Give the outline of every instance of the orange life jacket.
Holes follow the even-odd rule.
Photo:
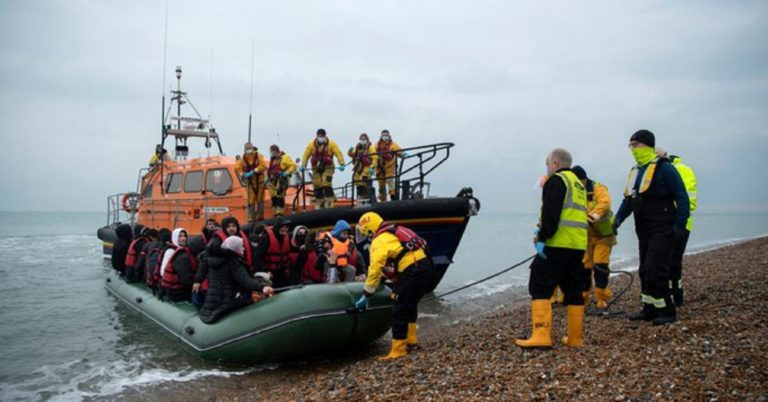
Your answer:
[[[322,236],[327,236],[330,238],[332,246],[332,250],[336,253],[337,257],[336,264],[337,267],[345,267],[349,264],[350,248],[350,240],[342,241],[336,238],[329,232],[324,232],[319,235]]]

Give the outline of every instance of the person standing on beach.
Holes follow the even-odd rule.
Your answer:
[[[572,158],[568,151],[559,148],[552,151],[546,159],[547,177],[542,190],[542,204],[539,223],[534,240],[537,253],[530,267],[529,290],[532,300],[531,304],[532,332],[529,339],[516,339],[515,344],[524,348],[552,348],[552,310],[550,298],[558,284],[564,294],[564,303],[567,307],[567,334],[562,340],[564,345],[576,347],[583,346],[584,299],[582,293],[583,266],[582,261],[588,242],[588,227],[586,191],[581,182],[571,170]]]
[[[634,133],[630,138],[629,145],[636,163],[630,171],[624,193],[624,198],[615,218],[614,233],[630,214],[634,215],[636,232],[639,244],[639,275],[641,282],[641,294],[642,310],[638,313],[630,316],[630,320],[651,321],[655,326],[676,322],[676,311],[669,286],[673,246],[684,238],[686,221],[689,217],[689,198],[679,174],[667,158],[659,158],[655,152],[655,136],[651,131],[643,129]]]
[[[435,285],[434,267],[427,253],[427,242],[411,230],[403,226],[383,222],[382,217],[374,212],[367,212],[360,217],[357,227],[358,232],[363,238],[371,239],[370,254],[370,263],[363,293],[355,303],[355,307],[360,311],[368,309],[368,298],[375,293],[383,275],[394,283],[391,298],[394,302],[392,313],[392,347],[388,354],[378,359],[387,360],[406,356],[411,348],[417,348],[417,330],[418,304],[425,293]]]
[[[585,306],[589,304],[592,282],[594,276],[596,307],[602,310],[607,308],[607,302],[613,295],[609,285],[609,262],[612,248],[616,243],[616,237],[613,232],[614,215],[611,210],[611,198],[607,187],[603,184],[591,180],[584,169],[580,166],[574,166],[572,170],[585,187],[587,196],[588,220],[589,224],[588,235],[588,246],[583,258],[584,270],[583,296],[585,300]]]
[[[689,198],[689,217],[686,222],[685,231],[683,235],[675,244],[673,248],[672,259],[670,266],[670,283],[673,301],[677,308],[684,304],[684,296],[681,278],[682,274],[682,262],[692,228],[693,220],[692,212],[696,210],[697,206],[697,181],[694,172],[690,167],[683,163],[681,157],[674,155],[668,156],[666,151],[657,147],[656,152],[659,157],[665,157],[669,159],[681,177]]]

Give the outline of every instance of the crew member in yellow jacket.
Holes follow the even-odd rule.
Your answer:
[[[381,361],[406,356],[409,350],[417,347],[417,331],[418,303],[426,292],[434,286],[435,277],[433,265],[427,255],[426,242],[413,231],[403,226],[383,222],[383,218],[374,212],[367,212],[359,219],[357,230],[360,235],[372,240],[370,248],[370,262],[363,293],[355,303],[355,307],[362,311],[368,308],[368,299],[378,288],[381,278],[385,276],[393,282],[392,298],[394,302],[392,313],[392,346],[390,352],[385,356],[380,357]]]
[[[613,214],[611,210],[611,198],[608,189],[605,185],[589,179],[585,170],[580,166],[575,166],[571,169],[585,187],[587,196],[587,217],[589,222],[588,237],[588,245],[583,258],[585,276],[583,286],[583,294],[585,301],[585,306],[589,304],[592,283],[594,275],[596,307],[600,309],[606,309],[608,300],[614,295],[609,286],[609,266],[612,247],[617,244],[616,237],[613,232]]]
[[[379,202],[386,202],[388,194],[391,200],[398,200],[398,194],[395,185],[395,178],[397,167],[397,158],[407,156],[407,152],[402,152],[400,146],[393,141],[388,130],[382,130],[380,140],[376,143],[376,150],[378,159],[376,165],[376,176],[378,184],[379,194]]]
[[[311,141],[307,146],[303,155],[300,171],[303,173],[306,169],[307,164],[311,159],[313,188],[314,194],[314,201],[316,209],[331,208],[335,206],[335,195],[333,189],[333,176],[335,169],[333,158],[335,156],[339,163],[339,170],[344,171],[345,164],[342,153],[335,142],[328,138],[324,129],[321,128],[317,130],[316,138]]]
[[[374,167],[377,163],[378,157],[375,149],[371,143],[367,134],[363,132],[359,137],[359,141],[354,147],[350,147],[347,154],[352,159],[353,171],[353,178],[355,185],[358,199],[362,204],[370,203],[371,199],[372,179],[374,171]]]
[[[270,146],[270,159],[268,171],[267,188],[269,188],[273,212],[275,216],[283,216],[285,212],[285,197],[288,186],[289,177],[296,171],[296,165],[288,154],[282,152],[278,146],[274,144]]]
[[[246,203],[247,219],[251,222],[263,219],[263,208],[264,186],[265,176],[268,166],[266,159],[258,151],[251,142],[247,142],[244,146],[244,152],[241,158],[237,162],[235,168],[236,173],[247,190],[247,205]]]

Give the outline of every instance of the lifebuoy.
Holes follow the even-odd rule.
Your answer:
[[[135,206],[138,202],[138,194],[134,192],[129,193],[125,193],[122,198],[121,202],[121,206],[124,211],[130,213],[136,212],[139,209]]]

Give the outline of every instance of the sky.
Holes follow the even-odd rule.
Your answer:
[[[105,210],[107,195],[135,189],[139,168],[144,167],[160,137],[161,96],[175,85],[174,66],[183,66],[182,85],[201,114],[211,117],[228,155],[239,153],[247,136],[252,43],[255,43],[253,118],[254,143],[262,150],[275,143],[296,158],[321,126],[346,151],[363,131],[375,138],[386,127],[402,147],[441,142],[455,142],[450,159],[430,177],[433,195],[454,195],[463,187],[472,187],[487,212],[535,212],[540,201],[537,179],[545,172],[545,158],[552,148],[566,147],[592,178],[608,185],[615,200],[619,199],[633,159],[627,145],[632,132],[645,127],[655,133],[657,145],[683,158],[698,174],[700,209],[712,212],[768,212],[768,188],[763,181],[768,163],[768,1],[644,1],[622,2],[574,1],[525,2],[521,1],[168,1],[167,48],[164,44],[165,3],[160,1],[4,1],[0,2],[0,167],[0,210]],[[192,144],[191,154],[206,153],[201,144]],[[337,175],[336,184],[348,179],[349,172]]]

